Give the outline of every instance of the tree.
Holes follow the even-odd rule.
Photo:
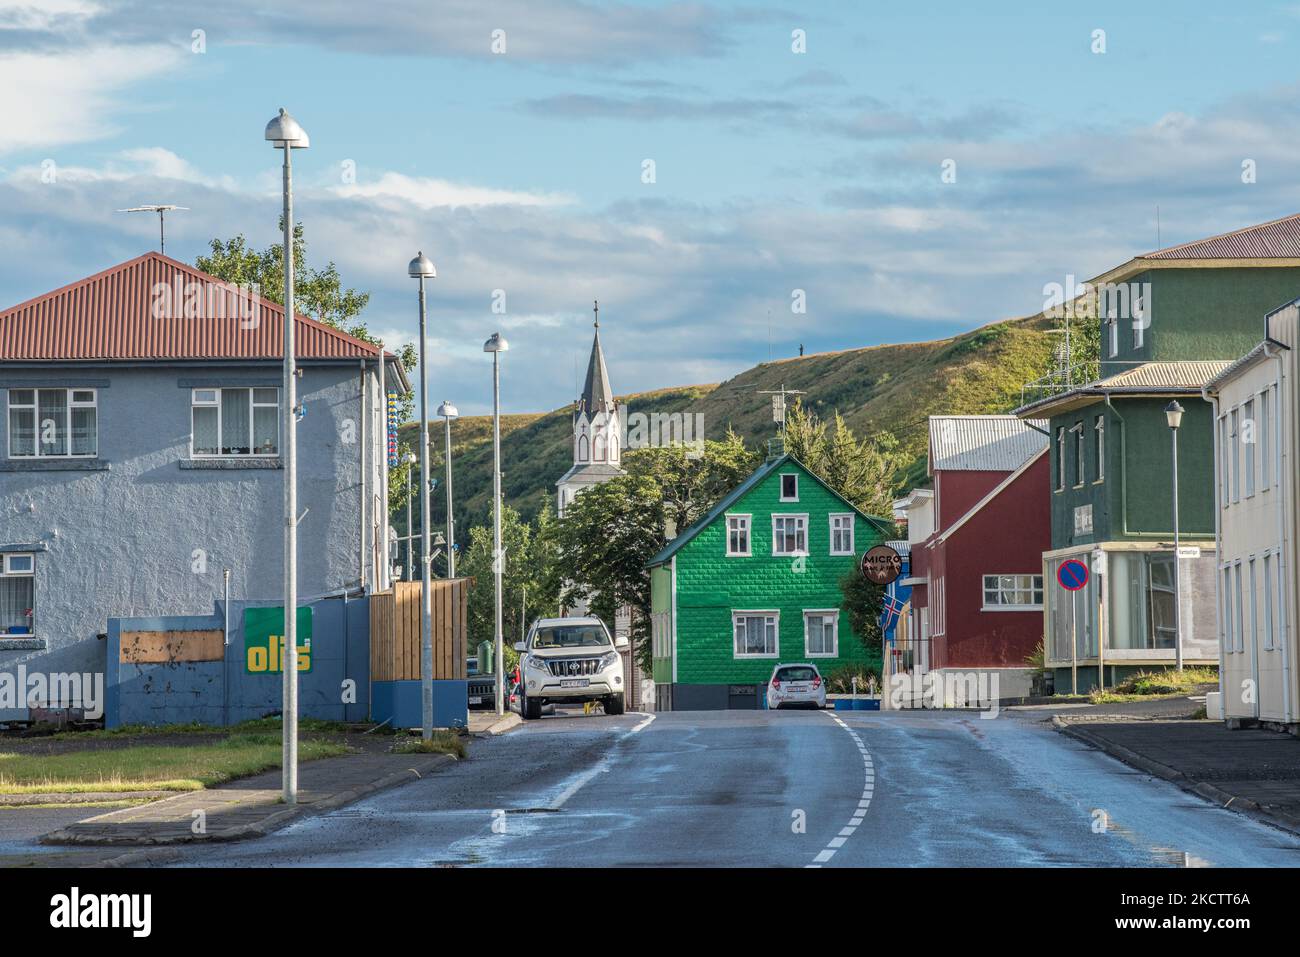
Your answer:
[[[382,345],[359,317],[369,301],[370,293],[344,287],[336,265],[331,261],[318,270],[309,266],[303,228],[299,222],[293,229],[295,310],[371,345]],[[260,251],[251,248],[242,233],[229,240],[214,239],[210,241],[210,255],[196,258],[197,268],[225,282],[254,287],[263,298],[283,306],[284,268],[282,243],[275,243]],[[391,509],[405,504],[405,465],[389,469],[388,480]],[[398,421],[410,420],[413,408],[413,392],[398,394]],[[396,353],[406,370],[414,369],[418,358],[415,346],[408,342]],[[281,216],[278,227],[283,231],[284,221]]]
[[[898,441],[893,434],[883,431],[860,442],[837,411],[830,427],[796,401],[787,414],[784,445],[789,453],[862,512],[871,515],[885,517],[892,515],[892,504],[911,458],[900,449]]]
[[[857,568],[842,577],[840,584],[844,599],[844,607],[848,614],[853,633],[860,639],[869,653],[883,652],[880,616],[886,586],[870,582]]]
[[[652,447],[629,451],[623,462],[629,474],[647,477],[661,488],[665,516],[675,530],[684,530],[704,515],[710,507],[748,476],[760,463],[760,454],[746,447],[742,438],[730,429],[722,441],[706,441],[702,452],[683,445]]]

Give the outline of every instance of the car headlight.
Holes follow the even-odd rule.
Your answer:
[[[600,660],[600,667],[602,671],[611,667],[618,661],[620,656],[617,652],[609,652],[602,656]]]
[[[529,654],[526,659],[526,664],[530,667],[542,670],[546,669],[545,659],[539,656]]]

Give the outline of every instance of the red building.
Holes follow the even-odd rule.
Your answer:
[[[928,470],[933,486],[931,495],[917,489],[896,503],[897,512],[908,519],[911,556],[912,605],[908,619],[909,652],[905,663],[916,672],[989,672],[998,674],[1000,698],[1013,698],[1029,694],[1030,673],[1025,662],[1043,635],[1042,553],[1050,548],[1050,482],[1047,436],[1013,416],[931,416]]]

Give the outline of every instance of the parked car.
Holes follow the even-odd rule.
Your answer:
[[[622,660],[619,650],[628,647],[628,638],[621,636],[615,641],[602,621],[596,617],[544,618],[533,623],[525,640],[515,646],[521,655],[520,712],[525,719],[540,718],[544,704],[579,703],[594,700],[602,702],[606,715],[622,715],[625,709],[625,689]]]
[[[827,704],[825,682],[814,664],[778,664],[774,669],[767,691],[767,705],[769,709],[775,710],[785,707],[800,707],[825,708]]]

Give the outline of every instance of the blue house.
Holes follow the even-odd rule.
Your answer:
[[[150,253],[0,312],[0,679],[18,672],[115,674],[125,662],[175,663],[178,647],[197,647],[218,628],[226,645],[239,644],[243,608],[281,605],[284,519],[281,414],[283,308],[248,289],[238,288],[160,254]],[[363,597],[390,584],[385,394],[411,391],[400,362],[381,349],[307,317],[294,317],[301,415],[297,428],[300,600]],[[331,633],[365,617],[332,612],[318,616],[314,636],[322,659],[364,662],[364,650]],[[303,712],[339,703],[339,683],[354,665],[321,665],[303,687]],[[128,635],[109,669],[110,621],[150,622],[157,640]],[[24,718],[26,699],[16,704],[0,693],[0,721]],[[364,717],[366,681],[349,716]],[[278,677],[266,676],[267,701],[275,701]]]

